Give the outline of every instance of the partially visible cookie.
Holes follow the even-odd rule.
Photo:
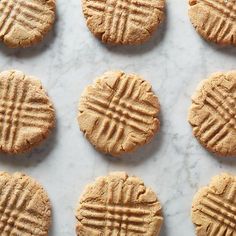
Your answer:
[[[39,42],[43,39],[46,34],[51,28],[54,22],[55,18],[55,0],[32,0],[28,1],[24,0],[0,0],[0,40],[4,42],[7,46],[16,48],[17,47],[27,47]]]
[[[0,235],[5,236],[47,236],[49,229],[51,221],[51,205],[47,194],[40,184],[30,177],[20,173],[9,174],[5,172],[0,172]]]
[[[196,232],[197,236],[210,236],[227,235],[236,236],[236,177],[228,174],[221,174],[221,175],[214,177],[208,187],[205,187],[199,190],[197,194],[195,195],[192,206],[192,220],[196,227]]]
[[[210,151],[222,156],[236,156],[236,71],[231,71],[226,73],[216,73],[210,76],[207,80],[203,80],[192,98],[192,104],[190,108],[188,119],[193,128],[193,133],[203,146],[207,148]]]
[[[133,151],[138,147],[150,141],[159,128],[159,121],[157,117],[160,109],[159,103],[157,98],[152,91],[150,84],[137,75],[131,74],[126,74],[120,71],[115,72],[108,72],[100,77],[91,85],[86,88],[81,97],[79,105],[79,112],[78,119],[81,130],[92,144],[100,151],[116,156]]]
[[[193,25],[199,33],[206,39],[214,42],[220,44],[228,45],[232,45],[236,46],[236,0],[189,0],[190,7],[189,12],[190,19]]]
[[[42,86],[40,81],[24,74],[23,72],[12,70],[0,73],[0,150],[7,153],[21,153],[29,150],[33,147],[37,145],[48,136],[55,124],[55,112],[52,104],[48,96]]]
[[[164,19],[164,15],[165,0],[104,0],[82,0],[82,5],[84,14],[87,22],[87,26],[94,35],[99,38],[105,43],[118,44],[139,44],[144,42],[148,40],[159,25]]]
[[[96,236],[115,235],[120,236],[124,235],[147,236],[155,236],[159,235],[163,219],[161,211],[161,206],[154,192],[145,186],[142,180],[136,177],[130,177],[126,174],[122,172],[114,172],[107,176],[98,178],[94,183],[88,185],[80,200],[76,213],[77,222],[76,231],[78,236]]]

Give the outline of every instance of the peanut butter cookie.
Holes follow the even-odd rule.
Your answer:
[[[200,34],[206,39],[214,42],[220,44],[228,45],[232,45],[236,46],[236,0],[189,0],[190,7],[189,11],[189,15],[192,23],[198,32]]]
[[[163,219],[161,211],[161,206],[154,192],[145,186],[142,180],[136,177],[129,177],[126,173],[119,172],[113,173],[105,177],[100,177],[93,184],[88,185],[80,200],[78,208],[76,212],[77,224],[76,231],[78,236],[94,236],[115,235],[120,236],[125,235],[129,236],[133,235],[138,236],[155,236],[159,235]]]
[[[99,38],[105,43],[118,44],[139,44],[144,42],[148,40],[159,25],[164,19],[164,14],[165,0],[82,0],[83,11],[87,22],[87,26],[94,35]]]
[[[201,189],[199,191],[194,198],[192,206],[192,220],[196,227],[196,232],[197,236],[208,236],[229,235],[236,236],[236,177],[228,174],[222,174],[213,178],[209,186]]]
[[[1,217],[0,226],[0,235],[5,236],[47,236],[49,229],[51,221],[51,205],[47,194],[40,184],[28,176],[20,173],[15,173],[11,175],[5,172],[0,172],[0,219]]]
[[[37,145],[48,136],[55,124],[55,113],[51,101],[42,87],[41,82],[38,80],[26,75],[19,71],[12,70],[0,73],[0,150],[7,153],[13,153],[15,154],[24,152],[29,150],[33,147]]]
[[[18,47],[27,47],[39,42],[43,39],[46,34],[51,28],[54,22],[55,18],[55,0],[5,0],[0,0],[0,38],[7,46],[15,48]]]
[[[138,147],[150,141],[159,128],[159,121],[157,117],[160,109],[159,103],[157,98],[152,91],[150,84],[137,75],[131,74],[126,74],[120,71],[115,72],[108,72],[100,77],[91,85],[86,88],[81,97],[79,105],[79,112],[78,119],[81,130],[92,144],[100,151],[115,156],[121,155],[123,153],[132,152]]]
[[[231,71],[226,73],[218,73],[211,75],[209,79],[202,81],[192,99],[192,104],[190,108],[188,119],[193,128],[193,133],[203,146],[207,148],[210,151],[222,156],[236,156],[236,71]]]

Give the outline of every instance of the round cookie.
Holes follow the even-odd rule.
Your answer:
[[[108,72],[100,77],[91,85],[86,88],[81,97],[79,105],[79,111],[78,120],[81,130],[92,144],[100,151],[115,156],[134,151],[139,146],[143,145],[151,140],[151,139],[158,130],[160,124],[157,118],[160,108],[158,100],[152,91],[150,84],[137,75],[131,74],[126,74],[120,71],[115,72]]]
[[[192,98],[192,104],[190,108],[188,119],[193,128],[193,133],[203,146],[212,152],[222,156],[236,156],[236,71],[231,71],[227,73],[218,73],[211,75],[209,79],[203,80]]]
[[[47,194],[40,184],[31,178],[23,174],[19,173],[15,173],[11,175],[4,172],[0,172],[0,219],[1,217],[0,226],[0,235],[17,236],[15,235],[30,236],[47,236],[51,222],[51,205]]]
[[[7,46],[15,48],[18,47],[27,47],[39,42],[43,39],[46,34],[51,28],[54,22],[55,18],[55,0],[32,0],[28,1],[24,0],[0,0],[0,40],[4,42]]]
[[[208,187],[205,187],[199,190],[199,192],[195,195],[192,206],[192,220],[196,227],[196,236],[206,236],[229,235],[236,236],[236,177],[228,174],[221,174],[221,175],[214,177]]]
[[[13,153],[15,154],[24,152],[29,150],[33,147],[37,145],[48,136],[55,124],[55,113],[51,102],[43,88],[40,81],[26,75],[19,71],[12,70],[0,73],[0,150],[7,153]]]
[[[133,45],[142,43],[148,40],[159,25],[163,21],[164,17],[165,0],[82,0],[82,4],[84,15],[86,19],[87,25],[91,32],[105,43],[118,44],[129,44]]]
[[[94,183],[88,185],[80,200],[76,213],[77,224],[76,229],[77,235],[82,236],[119,235],[151,236],[155,236],[159,235],[163,219],[161,210],[161,206],[154,192],[145,186],[142,180],[136,177],[130,177],[126,174],[122,172],[114,172],[107,176],[98,178]]]
[[[189,0],[190,7],[189,12],[190,19],[193,25],[196,29],[198,33],[206,39],[214,42],[219,44],[228,45],[232,45],[236,46],[236,0]]]

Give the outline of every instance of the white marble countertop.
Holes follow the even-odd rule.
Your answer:
[[[13,172],[18,171],[24,172],[34,177],[44,185],[48,192],[53,205],[53,225],[49,236],[68,236],[75,235],[74,207],[85,185],[94,180],[96,176],[105,175],[111,171],[126,171],[131,175],[139,176],[156,191],[163,206],[165,221],[162,231],[161,236],[195,236],[194,228],[191,222],[190,213],[192,197],[199,187],[207,184],[212,176],[227,171],[236,174],[236,159],[218,158],[210,154],[202,148],[192,135],[192,131],[187,121],[187,111],[191,102],[190,98],[198,83],[212,72],[236,69],[236,48],[229,47],[223,48],[203,41],[194,30],[188,18],[187,11],[187,1],[173,0],[167,1],[167,16],[165,22],[150,41],[144,45],[135,47],[115,47],[103,45],[91,35],[86,26],[81,10],[80,0],[57,0],[58,18],[54,29],[40,45],[27,49],[8,49],[0,44],[0,70],[14,68],[36,76],[41,79],[55,105],[57,113],[57,127],[52,136],[42,145],[29,154],[14,158],[0,154],[0,162],[1,170]],[[113,69],[120,69],[130,72],[138,73],[151,82],[154,90],[159,97],[161,105],[161,131],[150,144],[133,154],[117,160],[103,155],[94,150],[79,130],[76,119],[77,103],[82,91],[96,76]]]

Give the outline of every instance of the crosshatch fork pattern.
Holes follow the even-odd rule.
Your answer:
[[[125,231],[131,232],[145,234],[145,225],[148,224],[148,220],[145,219],[150,213],[145,204],[139,208],[132,205],[132,193],[134,187],[130,186],[128,193],[123,192],[122,186],[116,191],[114,190],[114,186],[112,183],[108,183],[107,201],[106,205],[100,204],[86,203],[82,205],[82,209],[85,210],[82,215],[87,219],[83,221],[86,226],[91,227],[100,228],[104,233],[104,235],[110,235],[114,229],[122,234]],[[114,201],[113,194],[115,194],[119,197]],[[119,184],[122,185],[122,183]]]
[[[216,87],[208,92],[207,96],[205,100],[206,106],[209,111],[208,116],[202,122],[200,127],[195,130],[198,136],[202,133],[201,138],[210,145],[214,146],[218,143],[223,141],[230,134],[231,130],[233,133],[236,132],[236,98],[233,98],[232,95],[228,94],[220,87]],[[211,129],[211,132],[208,130]]]
[[[227,19],[227,20],[231,20],[233,23],[236,19],[236,6],[235,8],[236,1],[234,0],[199,0],[199,2],[210,8],[216,12],[217,14],[219,13],[223,15],[221,16]]]
[[[55,4],[54,0],[45,1],[29,0],[31,1],[19,0],[0,0],[0,39],[4,41],[8,45],[11,47],[25,46],[29,46],[32,42],[36,42],[42,39],[42,38],[48,31],[50,29],[55,17]]]
[[[142,194],[145,194],[145,190],[136,183],[130,184],[132,183],[127,184],[121,180],[113,182],[108,180],[103,187],[106,192],[102,195],[97,197],[97,201],[93,201],[93,196],[84,199],[81,203],[78,219],[81,223],[79,230],[86,230],[87,233],[91,232],[91,235],[97,235],[97,232],[104,236],[113,235],[121,236],[138,235],[154,236],[158,230],[158,221],[162,223],[162,217],[159,211],[161,209],[156,205],[155,201],[149,203],[144,200],[139,199]],[[154,223],[155,227],[152,227]]]
[[[0,10],[1,14],[0,19],[0,35],[4,35],[4,36],[8,34],[12,28],[13,24],[17,23],[17,24],[21,25],[21,27],[25,28],[28,30],[38,30],[37,26],[41,26],[41,24],[44,24],[43,19],[41,14],[43,14],[44,10],[42,6],[37,3],[38,2],[34,0],[29,1],[19,0],[2,0],[0,4]],[[29,19],[31,20],[26,20]]]
[[[198,222],[194,222],[198,225],[196,226],[201,228],[204,223],[202,223],[207,221],[211,222],[207,231],[208,235],[229,235],[236,236],[236,178],[227,179],[227,184],[224,190],[223,194],[220,194],[221,191],[217,192],[218,186],[210,187],[206,190],[204,190],[205,192],[200,195],[199,199],[195,205],[194,204],[194,208],[193,214],[194,218],[198,219]]]
[[[105,41],[111,41],[115,43],[129,42],[130,32],[130,27],[136,28],[137,31],[139,27],[143,28],[147,27],[147,31],[150,23],[150,31],[154,31],[153,30],[151,25],[155,25],[159,24],[162,19],[163,15],[163,1],[155,0],[146,1],[142,0],[135,1],[131,0],[104,0],[100,1],[96,0],[84,0],[84,11],[86,16],[91,17],[96,16],[100,17],[103,25],[103,34],[102,39]],[[156,23],[151,22],[156,20]],[[162,4],[159,3],[162,2]]]
[[[30,235],[39,236],[43,236],[47,235],[49,224],[50,212],[48,199],[44,196],[43,189],[35,182],[29,178],[23,175],[16,173],[11,176],[5,173],[0,172],[0,189],[1,193],[0,200],[0,234],[12,236],[17,235],[32,236]]]
[[[26,77],[18,79],[13,76],[17,75],[13,73],[11,75],[12,77],[7,79],[1,79],[0,84],[1,88],[0,95],[0,141],[2,150],[7,151],[13,150],[17,147],[20,148],[27,140],[27,134],[31,135],[31,137],[43,135],[43,133],[51,127],[53,127],[53,115],[54,117],[52,106],[47,97],[41,96],[34,98],[31,91],[34,86]],[[39,91],[41,90],[39,87]]]
[[[190,15],[195,17],[191,17],[192,23],[205,38],[221,43],[226,44],[231,44],[236,45],[236,0],[202,0],[194,1],[192,0],[192,6],[190,9]],[[199,14],[199,12],[204,12],[204,14]]]
[[[189,116],[189,121],[193,128],[193,133],[206,148],[213,152],[215,152],[220,155],[235,155],[236,151],[236,139],[235,141],[236,130],[236,75],[234,71],[227,73],[223,74],[221,73],[214,75],[210,78],[202,83],[193,98],[193,103],[190,109]]]
[[[118,81],[116,87],[114,88],[114,92],[112,92],[110,101],[103,96],[102,91],[97,91],[99,95],[97,96],[89,95],[86,99],[85,103],[88,109],[92,111],[96,112],[100,115],[108,118],[108,120],[113,121],[118,125],[120,124],[124,126],[128,126],[132,127],[135,131],[144,131],[147,125],[151,125],[151,121],[147,121],[142,117],[147,117],[152,118],[156,116],[156,111],[150,111],[146,109],[143,105],[139,103],[139,94],[135,90],[135,86],[136,80],[132,80],[128,78],[125,78]],[[105,131],[101,125],[101,131],[98,133],[102,133]],[[150,107],[152,105],[147,103]],[[106,123],[106,120],[103,121]]]
[[[90,119],[90,125],[81,128],[85,135],[90,134],[88,137],[92,143],[95,142],[103,149],[103,144],[107,144],[107,150],[103,150],[101,151],[117,154],[123,151],[121,149],[129,145],[144,144],[152,137],[159,126],[159,122],[157,118],[159,107],[158,100],[145,82],[139,78],[134,78],[121,74],[116,79],[113,88],[105,87],[106,81],[102,79],[93,86],[89,86],[84,95],[82,95],[79,108],[80,112],[79,117],[80,126],[86,123],[85,120]],[[87,117],[94,117],[91,119]]]

